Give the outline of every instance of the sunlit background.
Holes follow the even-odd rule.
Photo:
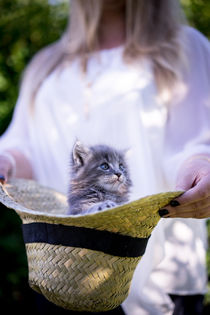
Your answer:
[[[25,66],[34,54],[41,48],[59,38],[65,27],[67,20],[69,0],[0,0],[0,134],[5,130],[10,121],[18,93],[19,84],[22,72]],[[0,296],[1,310],[5,309],[8,312],[12,311],[33,314],[33,301],[32,294],[27,283],[27,267],[24,244],[22,238],[21,223],[16,214],[2,207],[0,214],[0,253],[1,257],[0,280]],[[183,0],[181,1],[189,23],[198,29],[210,39],[210,0]],[[210,314],[210,286],[209,291],[206,295],[205,300],[205,314]],[[208,251],[207,258],[209,281],[210,284],[210,251]],[[210,239],[210,223],[209,225],[209,241]]]

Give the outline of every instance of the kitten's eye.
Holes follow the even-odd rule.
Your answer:
[[[108,163],[102,163],[100,166],[101,169],[104,170],[108,170],[109,168],[109,167]]]
[[[121,163],[119,165],[119,169],[122,171],[126,170],[125,169],[124,165]]]

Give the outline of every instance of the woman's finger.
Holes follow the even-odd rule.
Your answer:
[[[0,182],[1,184],[5,184],[6,180],[5,176],[0,174]]]
[[[205,218],[209,217],[209,211],[206,210],[210,208],[210,183],[209,176],[205,177],[207,178],[204,178],[200,181],[192,188],[187,191],[179,197],[175,199],[168,205],[163,209],[160,209],[159,212],[160,216],[165,218],[170,217],[197,217],[197,213],[200,213],[201,211],[205,210],[203,214],[198,216],[202,218],[204,214]]]
[[[180,211],[176,211],[172,213],[168,213],[170,214],[164,216],[164,218],[191,218],[202,219],[210,217],[210,206],[206,207],[208,208],[198,209],[195,211],[192,207],[191,211],[187,212],[182,212],[180,208]]]
[[[183,194],[179,197],[175,199],[180,205],[183,205],[190,204],[204,200],[210,197],[210,180],[209,176],[204,178],[200,181],[193,187],[188,190]]]
[[[5,184],[7,181],[11,174],[11,172],[13,164],[11,163],[11,159],[7,157],[10,155],[3,153],[5,154],[0,154],[0,183]]]
[[[210,197],[207,198],[193,203],[192,203],[184,205],[178,205],[175,207],[171,206],[172,202],[171,204],[167,206],[167,208],[170,213],[170,214],[174,214],[180,211],[183,213],[187,213],[192,211],[193,208],[195,212],[196,211],[208,208],[209,206],[210,208]]]
[[[198,203],[194,203],[187,206],[180,206],[176,208],[171,208],[170,206],[166,207],[168,208],[162,209],[164,214],[165,213],[164,217],[179,217],[181,214],[181,216],[186,215],[187,218],[189,216],[193,214],[191,213],[195,213],[195,214],[204,210],[205,213],[206,209],[210,208],[210,203],[208,199],[208,202],[201,205],[200,205],[199,201]]]

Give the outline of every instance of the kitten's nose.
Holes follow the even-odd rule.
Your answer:
[[[116,172],[115,174],[119,179],[122,174],[118,172]]]

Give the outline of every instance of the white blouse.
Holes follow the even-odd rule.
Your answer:
[[[100,51],[90,59],[87,74],[83,75],[80,70],[80,65],[78,60],[52,72],[41,86],[36,96],[33,113],[31,113],[26,95],[20,93],[11,123],[0,140],[0,152],[10,148],[16,148],[25,154],[31,162],[36,180],[41,183],[64,193],[68,192],[69,172],[69,157],[74,141],[78,139],[88,145],[105,144],[124,149],[129,149],[128,161],[133,183],[132,200],[147,195],[175,189],[176,174],[181,163],[188,157],[197,153],[210,153],[210,48],[208,40],[196,30],[186,27],[188,71],[184,71],[184,81],[177,86],[176,93],[167,108],[158,96],[150,63],[146,61],[133,65],[124,63],[122,57],[123,47]],[[206,292],[206,272],[205,265],[206,235],[205,220],[185,219],[161,219],[151,236],[146,252],[139,264],[134,275],[129,296],[123,304],[124,311],[129,315],[145,315],[172,314],[173,304],[166,293],[183,294],[201,294]]]

